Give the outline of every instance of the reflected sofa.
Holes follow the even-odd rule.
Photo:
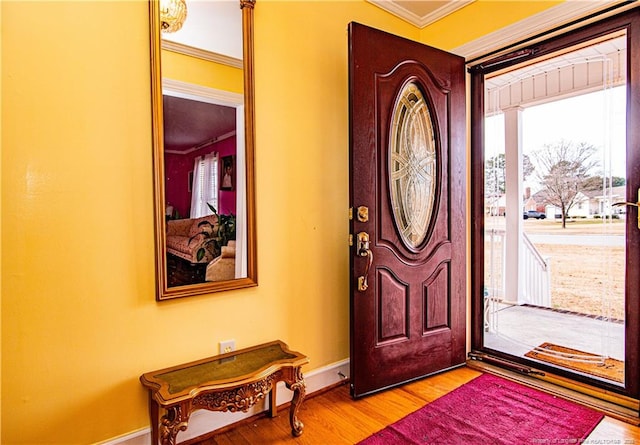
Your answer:
[[[235,267],[236,245],[236,241],[232,240],[226,245],[221,248],[221,254],[210,263],[209,264],[206,269],[205,281],[223,281],[235,279]]]
[[[209,215],[203,217],[192,219],[188,219],[168,220],[166,224],[166,243],[167,253],[177,256],[186,260],[193,264],[199,263],[201,264],[208,263],[214,259],[218,254],[215,244],[212,240],[212,236],[218,232],[218,219],[217,215]],[[204,255],[199,261],[196,254],[200,248],[204,248]]]

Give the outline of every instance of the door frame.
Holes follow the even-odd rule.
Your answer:
[[[638,398],[640,390],[640,368],[639,364],[640,330],[640,254],[637,248],[640,244],[640,231],[637,227],[637,208],[630,209],[627,220],[627,246],[635,246],[635,249],[627,249],[627,265],[625,285],[625,381],[625,387],[597,381],[555,368],[488,349],[483,346],[484,304],[484,141],[484,79],[485,75],[573,46],[616,31],[626,30],[627,38],[627,196],[635,197],[640,186],[640,131],[634,123],[640,121],[640,45],[632,51],[632,41],[640,42],[640,8],[636,7],[630,10],[537,43],[524,43],[511,46],[508,50],[496,52],[497,56],[469,66],[471,77],[470,87],[471,145],[470,167],[471,171],[470,206],[471,218],[471,314],[471,353],[479,353],[510,361],[578,382],[628,396]],[[635,151],[628,147],[636,147]]]

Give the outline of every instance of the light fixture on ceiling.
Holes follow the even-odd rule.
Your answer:
[[[187,17],[187,9],[186,0],[160,0],[160,19],[162,32],[169,33],[175,32],[181,29]]]

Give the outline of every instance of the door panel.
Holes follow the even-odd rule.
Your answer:
[[[464,363],[465,359],[465,179],[465,94],[464,62],[462,58],[352,22],[349,27],[350,61],[350,204],[354,209],[365,205],[368,209],[368,218],[354,217],[350,224],[354,240],[351,258],[351,364],[352,394],[358,397]],[[356,241],[362,231],[369,235],[369,245],[365,248]]]
[[[379,336],[376,346],[381,346],[387,343],[401,340],[405,340],[409,338],[409,306],[410,308],[409,290],[407,284],[399,281],[391,271],[381,268],[376,269],[378,286],[379,292],[377,296],[378,303],[376,310],[380,317],[378,323],[380,327],[379,332]]]
[[[426,310],[424,319],[425,321],[423,332],[426,333],[435,329],[443,328],[450,325],[447,298],[449,294],[448,288],[450,280],[448,263],[445,263],[440,265],[433,275],[428,280],[425,286],[425,301],[423,306]]]

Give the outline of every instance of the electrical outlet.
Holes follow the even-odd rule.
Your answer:
[[[219,344],[219,353],[221,354],[228,353],[236,350],[235,340],[224,340],[226,341],[221,341]]]

